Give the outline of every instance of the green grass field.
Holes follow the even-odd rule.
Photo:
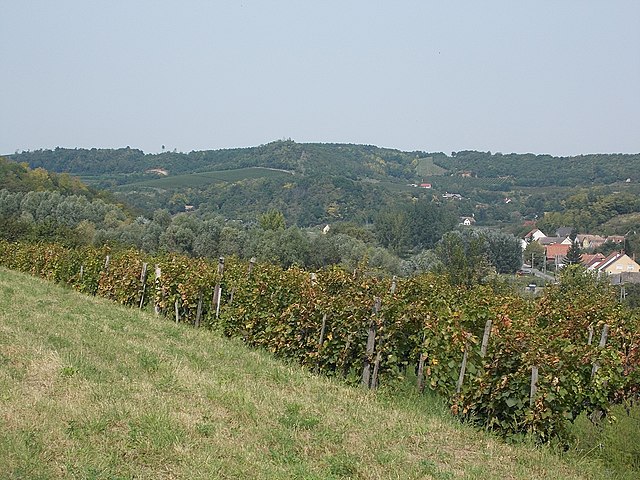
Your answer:
[[[238,169],[215,171],[197,173],[162,177],[129,184],[120,188],[150,187],[153,188],[166,188],[199,187],[211,184],[225,182],[236,182],[248,179],[267,178],[276,178],[291,177],[292,174],[284,171],[270,169],[258,167],[251,167]]]
[[[427,157],[418,159],[418,163],[416,167],[416,172],[419,177],[424,178],[432,176],[438,176],[446,174],[447,170],[435,164],[432,157]]]
[[[529,445],[508,445],[489,435],[460,424],[447,413],[447,406],[431,395],[420,396],[407,387],[373,393],[349,387],[336,380],[322,378],[205,330],[198,330],[103,300],[91,298],[22,274],[0,269],[0,479],[50,479],[60,478],[111,479],[540,479],[617,478],[586,454],[559,456],[548,448]]]

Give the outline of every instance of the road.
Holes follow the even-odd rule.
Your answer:
[[[532,268],[531,271],[534,276],[541,278],[548,282],[556,282],[556,280],[554,276],[544,273],[538,269]]]

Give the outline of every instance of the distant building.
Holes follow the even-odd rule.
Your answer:
[[[469,226],[470,226],[476,223],[476,221],[474,217],[473,216],[471,217],[460,217],[461,223],[460,221],[460,225]]]
[[[428,183],[421,183],[420,186],[420,188],[430,189],[432,188],[432,184]]]
[[[559,244],[570,246],[572,242],[571,241],[569,237],[541,237],[536,240],[540,243],[540,244],[544,246],[548,245]]]
[[[556,236],[559,237],[569,237],[573,231],[573,228],[569,227],[561,227],[556,230]]]
[[[599,235],[581,234],[577,234],[576,240],[579,244],[582,249],[592,251],[596,248],[600,247],[605,243],[606,239],[605,237]]]
[[[600,263],[605,259],[604,255],[600,253],[594,254],[589,254],[585,253],[581,255],[581,263],[588,269],[592,269],[591,267]]]
[[[187,212],[194,211],[195,209],[196,208],[192,205],[185,205],[184,209],[186,213]]]
[[[442,194],[442,198],[449,199],[453,199],[460,200],[463,198],[462,195],[456,193],[452,193],[444,192],[446,193]]]
[[[546,235],[540,230],[536,228],[534,228],[528,233],[524,236],[524,240],[528,243],[532,241],[536,241],[542,238],[546,237]]]
[[[606,238],[606,242],[608,242],[618,244],[623,244],[625,241],[625,237],[621,235],[612,235],[607,237]]]
[[[151,173],[163,176],[167,176],[170,174],[169,173],[166,169],[160,168],[153,168],[155,169],[150,169],[145,171],[145,173]]]

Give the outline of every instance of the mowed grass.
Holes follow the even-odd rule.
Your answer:
[[[231,183],[249,179],[290,177],[292,174],[284,171],[258,167],[245,168],[229,170],[214,171],[163,177],[125,185],[121,188],[141,187],[162,188],[201,187],[209,184],[225,182]]]
[[[205,330],[198,330],[103,300],[91,298],[22,274],[0,269],[0,478],[187,479],[477,479],[612,478],[597,463],[577,457],[562,459],[545,448],[508,444],[460,424],[448,415],[446,406],[432,396],[393,392],[370,393],[313,374]]]
[[[435,164],[432,157],[419,158],[416,167],[416,172],[419,177],[440,176],[446,174],[447,170]]]

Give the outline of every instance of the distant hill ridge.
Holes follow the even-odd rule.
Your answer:
[[[171,175],[187,173],[255,167],[262,167],[293,171],[304,176],[343,176],[353,180],[367,178],[379,180],[416,181],[426,174],[509,179],[515,186],[568,186],[602,184],[630,181],[637,182],[640,169],[640,154],[592,154],[568,157],[531,154],[507,154],[472,151],[452,152],[451,156],[440,152],[432,153],[420,151],[407,152],[368,145],[322,143],[297,143],[291,140],[279,140],[261,146],[229,149],[194,151],[188,153],[168,152],[153,154],[130,148],[108,149],[75,149],[61,148],[23,152],[9,156],[12,160],[28,163],[31,168],[41,167],[51,171],[90,176],[122,174],[140,174],[152,169],[167,169]],[[424,166],[427,158],[433,167],[425,171]]]

